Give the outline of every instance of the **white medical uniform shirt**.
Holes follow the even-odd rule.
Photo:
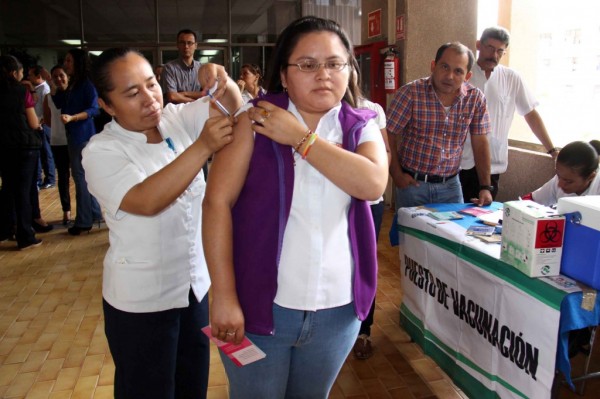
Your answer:
[[[188,306],[188,297],[190,286],[199,302],[209,290],[210,282],[202,247],[201,232],[201,204],[205,190],[205,180],[201,170],[188,188],[171,205],[155,216],[144,216],[128,213],[119,209],[122,200],[130,189],[171,162],[197,139],[209,114],[209,102],[204,98],[188,104],[168,105],[164,108],[159,128],[164,140],[156,144],[147,143],[145,134],[125,130],[114,120],[107,124],[102,132],[94,136],[83,151],[83,163],[90,192],[97,198],[105,212],[105,219],[109,229],[110,246],[104,260],[103,289],[103,298],[114,307],[127,312],[153,312]],[[174,150],[169,147],[167,137],[174,144]]]
[[[554,177],[532,193],[533,200],[538,203],[547,206],[552,206],[557,204],[559,198],[568,197],[576,197],[577,193],[566,194],[558,185],[558,177],[555,175]],[[596,171],[596,175],[590,184],[590,186],[580,196],[595,195],[600,195],[600,169]]]

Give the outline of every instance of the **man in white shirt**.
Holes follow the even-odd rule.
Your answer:
[[[508,134],[511,126],[515,111],[524,117],[531,130],[546,149],[548,153],[555,158],[558,153],[558,148],[554,147],[541,117],[535,108],[539,104],[528,89],[520,75],[514,70],[499,64],[500,60],[506,52],[510,39],[510,33],[503,27],[491,27],[484,30],[480,39],[476,43],[476,47],[479,52],[477,61],[472,70],[473,74],[469,82],[483,91],[487,100],[487,106],[492,126],[491,133],[487,136],[490,143],[492,195],[495,200],[498,190],[499,175],[506,171],[508,163]],[[462,156],[460,178],[465,202],[470,202],[470,198],[477,197],[480,186],[475,168],[474,157],[468,135]]]

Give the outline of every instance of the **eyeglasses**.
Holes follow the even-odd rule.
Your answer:
[[[188,41],[178,41],[178,45],[185,46],[192,46],[196,44],[196,42]]]
[[[315,72],[319,70],[322,65],[326,70],[334,71],[341,71],[349,64],[345,62],[335,61],[328,61],[323,63],[319,63],[314,61],[307,60],[300,63],[294,64],[288,64],[285,66],[296,66],[300,71],[305,72]]]
[[[505,54],[506,50],[501,48],[497,48],[491,45],[487,44],[485,46],[488,51],[495,53],[500,57],[501,57]]]

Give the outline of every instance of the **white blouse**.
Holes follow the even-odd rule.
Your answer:
[[[67,145],[66,129],[61,119],[61,114],[60,110],[55,105],[50,94],[46,95],[48,105],[51,112],[51,137],[50,144],[53,146],[62,146]]]
[[[128,213],[119,209],[122,200],[130,189],[171,162],[197,139],[209,115],[209,102],[204,98],[188,104],[168,105],[164,108],[159,128],[164,139],[162,143],[148,144],[143,134],[126,130],[114,120],[107,124],[102,132],[94,136],[83,151],[83,163],[90,192],[96,197],[105,211],[105,219],[109,229],[110,246],[104,260],[103,298],[115,308],[129,312],[153,312],[188,306],[188,296],[190,285],[199,302],[206,295],[210,282],[203,251],[201,236],[201,205],[205,191],[205,180],[201,170],[185,192],[172,204],[155,216],[144,216]]]
[[[278,274],[278,288],[274,303],[287,308],[312,311],[345,305],[353,301],[352,290],[353,262],[348,234],[348,213],[351,197],[330,181],[296,153],[294,187],[290,215],[285,230]],[[321,118],[316,130],[320,139],[324,139],[335,145],[342,146],[342,131],[338,116],[341,104]],[[370,120],[363,130],[359,144],[370,141],[378,141],[383,148],[383,141],[380,130],[374,121]],[[287,109],[305,124],[292,101]]]
[[[568,197],[574,197],[578,195],[576,193],[566,194],[558,185],[558,176],[555,175],[554,177],[532,193],[533,200],[538,203],[547,206],[553,206],[557,204],[559,198]],[[600,169],[597,169],[595,177],[590,184],[590,185],[580,196],[595,195],[600,195]]]

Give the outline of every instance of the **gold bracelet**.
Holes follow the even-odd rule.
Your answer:
[[[295,148],[295,152],[299,153],[302,146],[306,141],[312,133],[313,132],[309,129],[308,128],[305,135],[300,142],[298,142],[296,146],[293,148]]]

